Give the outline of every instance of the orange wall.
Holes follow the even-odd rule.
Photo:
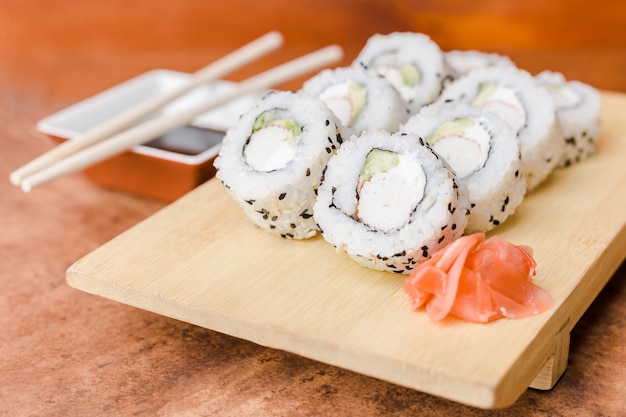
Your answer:
[[[476,49],[499,52],[510,56],[522,67],[534,72],[546,69],[561,71],[569,78],[582,80],[600,88],[626,91],[626,2],[619,0],[593,2],[578,0],[542,0],[519,1],[497,0],[468,1],[454,0],[308,0],[304,1],[290,0],[153,0],[1,0],[0,5],[0,71],[15,71],[41,89],[48,83],[75,84],[69,87],[68,96],[92,93],[81,90],[79,80],[89,76],[89,69],[96,66],[109,68],[110,78],[102,81],[104,87],[150,68],[161,67],[192,71],[234,48],[269,30],[278,29],[286,35],[286,45],[270,62],[287,59],[331,43],[340,44],[346,51],[345,64],[353,58],[372,33],[409,30],[428,34],[444,49]],[[243,70],[232,79],[249,74]]]

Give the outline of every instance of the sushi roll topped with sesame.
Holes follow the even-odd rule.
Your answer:
[[[446,162],[421,141],[417,135],[376,131],[350,137],[329,161],[318,192],[318,198],[314,206],[314,216],[325,240],[357,262],[373,269],[407,274],[420,262],[429,258],[432,253],[462,235],[467,222],[468,204],[467,188],[457,178]]]
[[[357,135],[365,131],[378,130],[395,131],[409,116],[408,106],[396,90],[383,78],[372,72],[359,67],[342,67],[334,69],[325,69],[305,82],[301,91],[319,98],[328,106],[344,125]]]
[[[439,96],[446,78],[450,76],[450,72],[445,62],[443,54],[438,45],[425,34],[409,32],[396,32],[388,34],[378,34],[371,36],[352,64],[373,70],[386,78],[398,91],[409,106],[411,113],[415,113],[423,106],[432,102]]]
[[[548,92],[538,84],[528,72],[512,67],[494,67],[473,70],[468,74],[453,81],[447,85],[438,101],[443,102],[459,101],[484,109],[498,116],[513,128],[520,142],[523,169],[527,182],[527,191],[532,190],[545,180],[561,160],[563,150],[560,125],[556,117],[554,101]]]
[[[565,167],[582,161],[595,154],[597,141],[600,133],[601,96],[598,90],[587,84],[574,80],[568,81],[560,72],[544,71],[534,76],[539,84],[545,87],[554,99],[556,108],[557,116],[561,126],[564,146],[564,154],[558,165]]]
[[[513,61],[507,56],[499,54],[474,50],[452,50],[444,53],[444,57],[447,64],[452,72],[454,79],[468,74],[473,70],[498,66],[501,67],[516,67]]]
[[[255,106],[243,115],[236,126],[228,130],[215,163],[216,175],[253,223],[272,234],[291,239],[302,239],[314,236],[318,232],[312,209],[323,170],[330,157],[334,154],[348,134],[343,126],[321,100],[306,94],[282,91],[269,93]]]
[[[469,191],[470,213],[465,233],[487,232],[505,221],[523,201],[526,190],[526,182],[522,170],[519,142],[513,129],[497,116],[481,108],[460,102],[438,102],[424,108],[401,127],[401,131],[418,135],[441,156],[446,160],[462,182],[466,184]]]

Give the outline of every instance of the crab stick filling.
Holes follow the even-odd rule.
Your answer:
[[[493,83],[485,83],[480,85],[478,93],[472,104],[478,106],[492,110],[513,128],[518,133],[524,126],[527,118],[526,111],[515,90],[504,85]]]
[[[478,170],[484,166],[488,157],[490,146],[490,134],[486,129],[478,120],[471,118],[458,118],[444,122],[438,126],[431,134],[426,137],[426,141],[433,149],[437,153],[444,158],[460,178],[465,178]]]
[[[426,183],[426,178],[422,167],[417,160],[405,155],[382,149],[373,149],[368,154],[360,173],[357,188],[358,203],[355,215],[359,221],[376,230],[386,232],[399,229],[408,223],[412,214],[423,197]]]
[[[367,94],[364,86],[358,83],[349,81],[336,84],[330,86],[321,93],[319,97],[335,115],[339,119],[343,125],[351,127],[364,108],[367,102]]]
[[[263,171],[268,172],[281,169],[288,165],[294,158],[298,141],[303,132],[303,128],[291,117],[287,111],[280,109],[272,109],[264,112],[257,117],[253,126],[251,134],[247,140],[243,150],[243,157],[247,164],[257,171]]]

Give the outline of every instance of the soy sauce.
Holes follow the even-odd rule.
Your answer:
[[[221,143],[226,132],[211,129],[201,128],[193,126],[185,126],[169,132],[144,144],[146,146],[186,155],[196,155],[201,153],[212,147]]]

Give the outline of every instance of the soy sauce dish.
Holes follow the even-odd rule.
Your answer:
[[[215,175],[213,161],[217,155],[222,139],[227,129],[237,123],[239,116],[255,104],[262,94],[248,94],[225,105],[196,117],[190,125],[176,129],[128,151],[94,165],[84,170],[83,174],[93,182],[102,186],[168,202],[173,201]],[[189,80],[191,74],[165,69],[155,69],[123,82],[38,121],[36,128],[57,142],[70,140],[115,116],[150,98],[177,88]],[[163,114],[180,112],[210,97],[233,88],[236,83],[228,81],[217,81],[194,90],[174,101],[160,110]]]

